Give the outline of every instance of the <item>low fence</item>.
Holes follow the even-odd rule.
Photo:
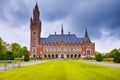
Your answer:
[[[0,65],[1,63],[0,67],[0,71],[1,71],[14,68],[19,67],[21,67],[21,61],[19,60],[0,60]]]

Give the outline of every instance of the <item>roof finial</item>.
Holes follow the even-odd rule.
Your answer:
[[[62,23],[61,35],[63,35],[64,34],[63,25]]]

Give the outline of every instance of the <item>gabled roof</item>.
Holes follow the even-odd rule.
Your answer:
[[[58,44],[62,42],[64,42],[66,44],[82,44],[82,43],[87,41],[87,38],[77,38],[75,34],[68,34],[60,35],[62,34],[58,34],[54,35],[50,35],[46,38],[41,38],[41,39],[40,43],[45,44]]]

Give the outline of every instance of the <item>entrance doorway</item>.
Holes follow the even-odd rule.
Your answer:
[[[61,58],[64,59],[64,54],[61,54]]]

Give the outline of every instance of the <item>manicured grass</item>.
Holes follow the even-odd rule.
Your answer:
[[[120,80],[120,69],[117,69],[105,67],[97,65],[85,63],[83,62],[76,61],[60,60],[56,60],[58,61],[54,61],[46,62],[44,63],[31,66],[28,67],[20,68],[17,69],[4,72],[0,72],[0,80]]]
[[[3,66],[5,64],[1,62],[0,61],[0,66]]]

